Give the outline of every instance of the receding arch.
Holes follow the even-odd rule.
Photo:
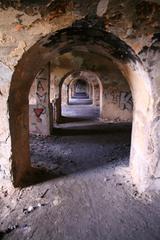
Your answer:
[[[152,159],[154,162],[155,153],[148,152],[151,136],[151,125],[154,119],[153,104],[151,101],[153,95],[149,76],[144,70],[143,66],[139,58],[127,44],[111,33],[93,28],[83,21],[80,21],[73,26],[48,35],[41,39],[26,52],[23,55],[15,69],[11,82],[9,98],[9,106],[10,126],[12,149],[12,168],[14,183],[15,185],[19,185],[23,179],[23,177],[30,169],[29,138],[29,118],[28,97],[30,88],[38,71],[54,57],[61,54],[74,50],[91,52],[96,53],[111,59],[116,66],[120,69],[128,82],[131,89],[134,105],[133,119],[132,142],[130,160],[131,171],[135,182],[141,191],[150,185],[153,178],[153,172],[150,164]]]
[[[83,67],[83,69],[79,69],[79,71],[72,71],[65,74],[64,75],[61,79],[59,86],[59,100],[60,98],[59,102],[58,107],[59,110],[57,115],[58,120],[60,120],[61,116],[62,109],[61,108],[61,104],[62,92],[62,88],[63,84],[66,80],[68,78],[73,77],[73,80],[78,77],[81,72],[89,73],[93,73],[95,75],[97,83],[98,83],[100,90],[100,113],[102,113],[102,102],[103,104],[102,97],[104,89],[104,83],[102,79],[101,81],[101,75],[100,77],[99,73],[93,71],[87,70],[86,71]],[[70,81],[69,85],[71,83]]]

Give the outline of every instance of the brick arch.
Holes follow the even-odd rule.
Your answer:
[[[10,126],[12,150],[12,168],[14,183],[15,185],[19,185],[23,179],[23,177],[31,168],[30,162],[29,141],[29,129],[28,100],[29,90],[38,71],[54,57],[67,52],[74,50],[91,52],[102,55],[112,60],[115,65],[119,68],[128,82],[131,89],[134,104],[133,117],[133,122],[131,148],[130,161],[131,173],[135,182],[141,191],[145,189],[153,182],[153,176],[152,161],[155,161],[153,157],[159,157],[158,153],[154,151],[150,151],[150,143],[155,141],[155,136],[151,136],[151,125],[155,118],[153,111],[153,97],[151,81],[142,64],[139,58],[131,48],[123,41],[111,33],[96,29],[93,28],[83,22],[79,21],[79,24],[73,26],[48,35],[41,39],[26,52],[24,53],[15,70],[11,82],[9,98],[9,106]]]

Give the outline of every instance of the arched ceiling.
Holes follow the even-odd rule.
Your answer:
[[[71,82],[76,82],[77,80],[81,80],[86,82],[89,83],[95,84],[99,84],[101,80],[100,80],[99,76],[94,72],[85,70],[83,71],[78,71],[72,72],[72,73],[67,75],[66,78],[65,77],[61,83],[62,87],[64,83],[66,85],[73,83]],[[101,83],[102,85],[102,82]]]
[[[63,73],[63,69],[68,69],[68,72],[70,72],[72,68],[75,71],[83,70],[88,70],[99,73],[103,78],[103,79],[106,83],[113,82],[111,83],[116,82],[119,84],[126,84],[126,81],[119,69],[115,66],[111,60],[107,58],[97,54],[87,52],[71,51],[73,52],[66,53],[57,57],[57,58],[53,60],[51,66],[53,72],[54,70],[57,75],[61,70]]]

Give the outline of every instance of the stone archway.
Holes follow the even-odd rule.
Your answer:
[[[69,87],[72,82],[72,81],[76,81],[76,77],[80,76],[79,75],[79,74],[84,73],[91,73],[95,75],[97,83],[99,86],[100,94],[99,92],[100,98],[100,115],[102,112],[103,98],[102,94],[103,96],[104,87],[104,83],[101,79],[98,73],[83,69],[84,70],[80,70],[80,68],[78,72],[75,71],[69,72],[65,74],[64,75],[61,80],[59,86],[59,94],[58,103],[57,110],[58,108],[57,115],[57,120],[59,121],[61,117],[62,113],[62,107],[61,109],[62,103],[62,87],[64,82],[69,78],[73,76],[73,79],[75,80],[70,81],[69,85]],[[85,81],[87,82],[87,78]],[[83,77],[84,79],[84,76]]]
[[[31,85],[37,73],[41,67],[48,63],[52,57],[77,49],[80,51],[90,51],[110,58],[122,72],[130,86],[134,103],[132,136],[130,161],[131,173],[136,184],[140,191],[142,191],[151,185],[151,184],[154,179],[154,171],[153,167],[155,162],[159,156],[158,152],[154,147],[154,143],[158,140],[152,134],[151,128],[152,124],[155,120],[155,116],[153,110],[153,103],[152,99],[154,98],[152,91],[151,83],[147,73],[146,73],[140,60],[138,57],[130,47],[114,35],[91,27],[84,21],[78,21],[78,23],[73,26],[48,35],[42,38],[23,55],[16,68],[12,78],[9,97],[9,104],[10,126],[12,150],[12,169],[14,184],[15,186],[20,185],[24,176],[31,168],[30,162],[29,143],[29,134],[28,96]]]

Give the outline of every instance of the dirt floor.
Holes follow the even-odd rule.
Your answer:
[[[32,165],[41,169],[39,177],[39,183],[20,189],[8,189],[2,186],[0,196],[0,239],[9,240],[98,240],[160,240],[160,194],[148,192],[139,195],[131,179],[129,169],[129,158],[131,131],[131,124],[106,124],[96,120],[62,124],[55,126],[54,135],[46,138],[32,136],[30,141]],[[42,169],[47,167],[48,171]]]

